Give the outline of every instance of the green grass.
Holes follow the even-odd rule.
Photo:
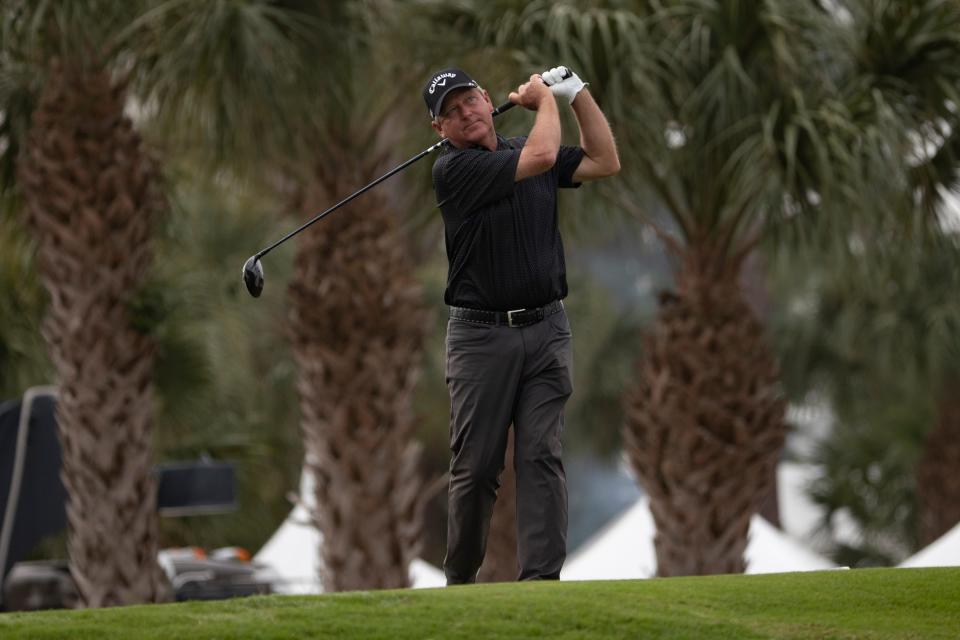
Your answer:
[[[279,596],[94,610],[0,614],[0,638],[186,638],[193,639],[328,638],[692,638],[960,638],[960,569],[880,569],[749,576],[724,576],[600,582],[547,582],[482,585],[438,589],[343,593],[311,597]]]

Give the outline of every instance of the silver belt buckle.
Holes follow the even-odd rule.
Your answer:
[[[507,311],[508,321],[508,326],[513,327],[518,326],[513,324],[513,319],[512,314],[522,312],[527,310],[525,309],[518,309],[514,310]]]

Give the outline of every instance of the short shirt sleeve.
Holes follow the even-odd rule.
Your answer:
[[[507,149],[492,151],[472,149],[450,151],[438,159],[433,168],[433,180],[439,206],[445,208],[449,207],[462,213],[466,214],[490,203],[508,197],[513,193],[517,166],[519,161],[520,149]]]
[[[578,146],[561,146],[559,150],[557,163],[559,176],[558,186],[562,188],[577,188],[582,184],[579,182],[574,182],[573,177],[584,155],[583,149]]]

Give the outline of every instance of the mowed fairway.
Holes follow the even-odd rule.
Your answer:
[[[960,638],[960,568],[938,569],[879,569],[748,576],[721,576],[630,581],[493,584],[441,589],[343,593],[310,597],[280,596],[95,610],[0,614],[0,638],[188,638],[192,639],[329,638],[763,638]]]

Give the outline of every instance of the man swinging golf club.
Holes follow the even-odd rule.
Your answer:
[[[571,331],[561,300],[567,296],[564,254],[558,226],[557,201],[558,188],[576,188],[582,182],[614,175],[619,171],[619,159],[609,124],[582,81],[563,66],[532,77],[509,95],[509,101],[537,113],[528,136],[505,139],[496,133],[493,123],[494,106],[487,92],[462,70],[451,67],[432,74],[422,92],[435,130],[449,142],[433,166],[433,184],[445,227],[446,248],[449,266],[445,302],[450,307],[446,343],[446,378],[451,404],[450,442],[451,450],[447,550],[444,567],[448,584],[474,583],[483,558],[510,426],[514,425],[517,508],[519,580],[558,579],[566,555],[567,495],[561,456],[563,408],[572,391]],[[580,132],[580,146],[562,146],[558,103],[571,106]]]

